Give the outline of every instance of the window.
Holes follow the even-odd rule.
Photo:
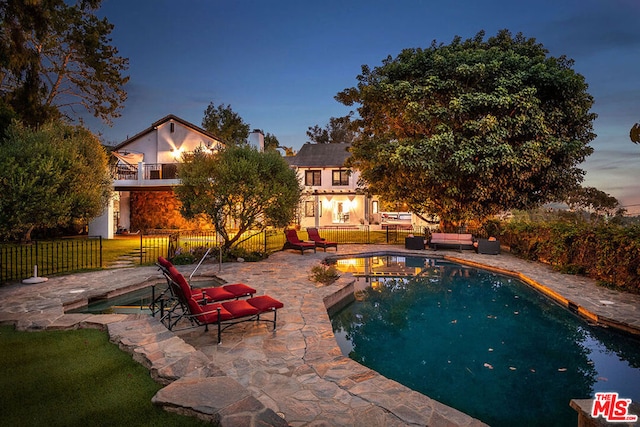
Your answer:
[[[311,170],[305,172],[305,185],[308,186],[320,186],[321,184],[321,171],[317,170]]]
[[[315,202],[313,201],[305,201],[304,212],[305,217],[315,217]],[[322,203],[320,200],[318,203],[318,216],[321,217],[322,215]]]
[[[315,217],[315,203],[312,201],[305,201],[304,211],[305,217]]]
[[[349,174],[347,170],[333,170],[332,173],[332,185],[335,186],[345,185],[349,185]]]

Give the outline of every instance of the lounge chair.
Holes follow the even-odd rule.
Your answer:
[[[312,250],[316,253],[316,244],[311,242],[307,242],[301,241],[298,237],[296,230],[292,229],[287,229],[289,230],[285,230],[285,234],[286,240],[282,250],[289,249],[293,249],[300,250],[303,255],[305,250]]]
[[[222,286],[202,288],[193,288],[171,262],[167,260],[163,257],[159,255],[157,264],[160,268],[167,280],[168,286],[175,298],[179,299],[175,292],[175,287],[179,286],[188,299],[192,297],[203,303],[237,299],[245,297],[249,297],[256,293],[255,289],[245,284],[240,283],[228,284]],[[187,301],[181,301],[183,304]]]
[[[314,241],[315,246],[322,248],[326,252],[327,248],[333,247],[337,250],[337,246],[338,246],[337,242],[332,242],[320,237],[317,228],[307,228],[307,232],[310,239]]]
[[[188,312],[182,316],[188,320],[195,326],[205,326],[205,332],[210,324],[215,324],[217,327],[217,343],[221,344],[221,335],[223,331],[229,327],[242,322],[255,321],[262,321],[272,323],[274,332],[276,330],[277,314],[278,309],[284,307],[284,304],[266,295],[246,299],[229,301],[225,302],[201,305],[193,298],[186,299]],[[260,316],[273,311],[273,320],[269,319],[260,318]]]

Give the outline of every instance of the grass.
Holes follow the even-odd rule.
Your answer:
[[[0,326],[0,388],[2,395],[0,402],[0,424],[10,426],[113,426],[117,425],[138,426],[201,426],[206,424],[198,419],[169,413],[151,404],[151,398],[162,387],[151,378],[147,369],[138,363],[108,340],[107,334],[103,331],[88,329],[69,331],[18,332],[11,326]]]
[[[109,265],[116,261],[121,256],[134,253],[139,255],[140,247],[140,236],[132,236],[130,237],[119,237],[112,239],[103,239],[102,241],[103,255],[102,253],[103,265]]]

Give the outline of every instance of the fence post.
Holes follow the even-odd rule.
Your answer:
[[[140,257],[140,265],[144,264],[143,263],[143,232],[144,231],[140,230],[140,245],[139,249]]]
[[[35,246],[35,262],[36,266],[38,262],[38,252],[39,254],[38,247],[38,242],[37,240],[34,242]],[[33,268],[34,262],[32,258],[31,266],[29,267]]]

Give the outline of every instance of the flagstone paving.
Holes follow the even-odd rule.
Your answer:
[[[206,333],[203,328],[171,332],[155,319],[144,315],[108,315],[64,314],[65,309],[84,304],[88,298],[109,293],[120,293],[163,281],[156,267],[121,268],[49,278],[47,282],[34,285],[17,284],[0,287],[0,323],[11,324],[22,330],[67,329],[82,327],[107,328],[112,341],[149,369],[151,375],[165,387],[153,398],[153,402],[169,410],[196,416],[227,426],[275,425],[308,426],[394,426],[417,425],[446,426],[481,426],[481,422],[384,377],[342,355],[334,338],[324,302],[336,300],[336,295],[353,280],[347,273],[331,286],[319,286],[308,279],[310,269],[328,256],[335,256],[334,251],[301,254],[295,251],[273,253],[265,262],[253,263],[202,264],[197,275],[215,275],[230,283],[243,282],[283,302],[285,307],[278,311],[277,331],[266,324],[242,323],[224,331],[221,345],[216,345],[215,328]],[[621,293],[597,286],[594,281],[580,277],[558,274],[547,266],[518,259],[510,255],[480,255],[470,251],[407,251],[399,246],[341,245],[338,255],[383,251],[441,256],[463,262],[491,267],[520,277],[584,316],[590,321],[621,327],[640,336],[640,296]],[[193,266],[178,267],[184,273],[190,273]]]

